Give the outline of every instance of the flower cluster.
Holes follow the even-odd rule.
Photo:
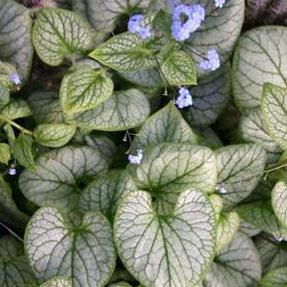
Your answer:
[[[128,156],[128,160],[131,162],[129,163],[136,164],[140,164],[142,160],[143,156],[143,150],[141,149],[137,149],[135,154],[129,154]]]
[[[200,64],[200,68],[204,70],[214,71],[220,67],[220,58],[218,53],[216,49],[211,49],[207,51],[207,53],[206,57]]]
[[[187,88],[180,88],[179,91],[179,95],[175,102],[176,105],[181,109],[192,105],[193,103],[193,101],[189,91]]]
[[[224,5],[226,1],[227,0],[215,0],[215,7],[218,8],[222,8]]]
[[[200,5],[199,4],[193,5],[189,5],[181,4],[177,6],[174,9],[172,17],[172,34],[175,40],[179,41],[183,41],[189,38],[191,33],[192,33],[198,29],[201,25],[201,24],[204,20],[205,16],[205,12],[204,8]]]
[[[149,26],[145,26],[142,24],[144,19],[144,16],[141,14],[136,14],[132,16],[131,16],[128,23],[128,30],[129,32],[138,34],[142,39],[146,39],[151,37],[152,33],[151,32],[151,27]]]

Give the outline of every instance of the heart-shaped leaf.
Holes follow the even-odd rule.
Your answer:
[[[72,113],[85,111],[91,109],[95,107],[106,100],[112,95],[114,86],[113,81],[100,70],[95,70],[90,67],[86,65],[79,65],[73,73],[66,76],[63,81],[62,87],[60,91],[60,96],[63,109],[68,113]]]
[[[264,276],[260,282],[260,286],[263,287],[283,287],[287,285],[287,267],[283,267],[274,270],[270,272],[265,276]]]
[[[30,171],[26,170],[20,175],[19,184],[21,190],[26,197],[37,205],[42,206],[48,205],[52,206],[56,206],[60,208],[74,208],[78,202],[80,189],[79,185],[82,185],[88,179],[106,170],[108,166],[107,162],[100,152],[92,148],[83,146],[79,147],[68,146],[57,150],[54,150],[38,158],[35,167],[35,171]]]
[[[226,247],[222,251],[216,258],[205,278],[205,287],[229,287],[234,286],[238,287],[253,286],[261,277],[261,268],[260,259],[258,255],[257,251],[252,241],[246,236],[240,233],[238,233],[233,241]]]
[[[239,202],[248,196],[255,188],[264,172],[266,160],[266,153],[259,145],[253,144],[243,144],[241,145],[232,145],[221,148],[216,151],[216,155],[218,176],[218,182],[223,185],[224,192],[221,193],[227,205],[233,205]]]
[[[95,108],[84,112],[75,114],[72,119],[68,119],[68,121],[75,125],[79,127],[98,130],[111,131],[126,130],[140,125],[148,116],[150,112],[149,102],[144,94],[138,90],[134,89],[128,90],[115,92],[113,96]]]
[[[278,143],[283,150],[287,150],[287,92],[287,88],[283,88],[270,84],[265,84],[263,89],[262,108],[263,118],[264,124],[267,130],[275,142]]]
[[[141,146],[153,145],[166,142],[181,143],[197,143],[197,138],[196,134],[192,131],[188,124],[184,121],[179,111],[175,107],[172,103],[170,103],[147,119],[136,138],[136,143]]]
[[[120,199],[131,192],[138,190],[130,177],[125,171],[119,170],[113,170],[103,175],[97,179],[91,182],[83,191],[81,195],[79,203],[79,207],[80,211],[84,212],[91,211],[96,211],[100,212],[106,216],[113,223],[115,213]]]
[[[83,53],[91,48],[92,40],[92,33],[90,27],[76,14],[67,10],[48,8],[38,10],[33,29],[33,43],[37,53],[41,60],[47,64],[53,66],[57,66],[61,64],[65,57],[70,56],[76,53]]]
[[[153,147],[149,147],[144,150],[143,159],[140,165],[130,167],[130,171],[134,178],[139,189],[151,192],[155,199],[156,208],[159,213],[169,213],[171,209],[175,204],[179,193],[191,187],[204,192],[213,192],[215,188],[217,178],[215,158],[213,152],[209,149],[204,147],[186,144],[173,144],[159,144]]]
[[[188,190],[180,194],[175,208],[173,212],[165,216],[158,216],[152,206],[152,199],[148,192],[139,191],[131,193],[124,198],[121,202],[117,212],[114,227],[116,243],[119,255],[127,268],[135,278],[145,286],[192,286],[200,280],[203,273],[212,259],[215,239],[215,216],[211,204],[203,193],[191,190]]]
[[[102,64],[120,72],[133,72],[150,68],[154,67],[156,64],[156,62],[152,51],[145,47],[143,40],[135,33],[124,33],[113,37],[98,47],[97,49],[90,53],[90,57],[96,60]]]
[[[287,184],[284,182],[278,182],[275,186],[272,191],[272,204],[273,210],[276,216],[279,220],[281,224],[285,226],[287,229]]]
[[[32,285],[37,282],[34,278],[33,273],[24,254],[23,245],[13,237],[7,235],[0,238],[0,287],[20,287]]]
[[[105,286],[113,272],[115,267],[116,255],[113,243],[111,226],[105,217],[99,213],[91,212],[85,214],[80,222],[76,224],[68,223],[66,218],[63,217],[59,209],[48,207],[44,207],[37,211],[30,221],[26,229],[25,236],[25,248],[27,255],[36,277],[41,280],[47,280],[57,276],[66,276],[70,278],[72,282],[72,286],[78,287],[91,286]]]
[[[30,16],[30,10],[25,8],[23,5],[19,5],[16,1],[4,0],[0,0],[0,56],[1,60],[9,62],[15,66],[20,74],[20,78],[26,80],[29,76],[32,64],[33,50],[31,37],[32,27],[32,20]]]
[[[9,145],[5,143],[0,143],[0,163],[4,163],[4,164],[8,165],[8,161],[9,162],[11,156],[10,151]]]
[[[54,278],[40,285],[40,287],[73,287],[72,282],[70,279],[67,279],[59,277],[58,278]]]
[[[186,119],[192,126],[196,125],[197,126],[209,125],[215,122],[218,117],[225,107],[229,100],[231,92],[231,79],[230,74],[231,72],[230,65],[228,63],[221,68],[211,73],[207,76],[203,78],[198,80],[198,85],[190,89],[193,100],[193,104],[188,110],[183,113]]]
[[[281,40],[287,38],[287,30],[285,27],[275,26],[263,26],[247,32],[241,37],[235,51],[233,63],[233,91],[235,99],[239,106],[245,108],[254,108],[260,106],[264,82],[270,82],[276,85],[287,87],[287,71],[285,67],[287,62],[287,56],[285,52],[287,48],[287,43]]]
[[[54,147],[54,148],[63,146],[63,145],[67,144],[74,135],[77,129],[73,126],[65,124],[42,124],[37,126],[34,130],[34,136],[37,142],[42,145],[45,146],[50,147]]]

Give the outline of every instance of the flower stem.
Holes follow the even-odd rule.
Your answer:
[[[4,121],[8,123],[12,126],[13,126],[22,132],[22,133],[33,136],[33,132],[31,131],[26,129],[19,125],[15,122],[7,118],[2,115],[0,115],[0,120]]]
[[[272,168],[268,169],[263,172],[265,173],[264,180],[266,180],[268,176],[268,175],[274,171],[281,169],[285,167],[287,167],[287,163],[282,163],[284,164],[281,164]]]
[[[6,225],[0,221],[0,226],[4,228],[6,230],[12,235],[20,241],[23,242],[23,239],[12,230]]]

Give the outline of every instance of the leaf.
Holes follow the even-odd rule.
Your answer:
[[[248,142],[252,142],[260,144],[267,152],[267,157],[269,162],[277,161],[278,155],[281,151],[278,145],[275,143],[266,130],[263,124],[263,120],[262,113],[257,109],[253,109],[248,112],[241,117],[240,129],[241,135],[244,140]]]
[[[287,267],[283,267],[274,270],[270,272],[261,279],[260,284],[259,286],[264,287],[282,287],[286,286],[287,282]]]
[[[32,113],[32,112],[29,106],[25,100],[19,99],[15,100],[13,99],[5,106],[3,108],[0,112],[1,116],[2,116],[10,120],[13,120],[21,118],[29,117]]]
[[[19,210],[12,197],[12,192],[9,185],[5,183],[1,175],[0,178],[0,221],[10,226],[15,227],[19,229],[23,229],[25,226],[28,220],[28,216],[21,211]]]
[[[257,249],[260,256],[262,268],[262,273],[265,274],[270,271],[280,267],[286,266],[287,262],[287,252],[282,245],[278,244],[278,242],[274,239],[273,239],[266,237],[266,238],[262,236],[255,238],[255,244]]]
[[[154,114],[146,120],[144,124],[136,138],[137,145],[142,146],[148,146],[155,145],[161,143],[167,142],[174,143],[197,143],[197,136],[183,119],[179,111],[175,107],[172,103],[170,103]]]
[[[0,163],[4,163],[4,164],[8,165],[8,163],[11,157],[9,145],[5,143],[0,143]]]
[[[130,171],[137,185],[140,190],[148,190],[154,197],[156,209],[159,213],[164,214],[169,213],[176,202],[179,193],[188,188],[194,188],[203,192],[210,193],[214,191],[216,183],[216,164],[214,154],[210,149],[200,146],[185,144],[176,144],[169,143],[165,144],[159,144],[153,147],[147,147],[143,153],[143,159],[140,165],[136,166],[130,166]]]
[[[10,98],[10,94],[8,89],[5,85],[0,82],[0,108],[1,108],[7,104],[9,103]]]
[[[219,254],[221,250],[225,247],[234,239],[237,232],[239,228],[240,223],[240,219],[237,213],[235,212],[231,212],[229,213],[221,213],[219,219],[217,223],[217,231],[216,250],[216,254]]]
[[[29,105],[31,108],[33,113],[33,117],[38,124],[47,123],[63,123],[64,119],[62,109],[58,95],[56,92],[36,91],[29,96],[28,101]]]
[[[233,205],[241,201],[249,195],[255,188],[259,182],[262,175],[263,175],[266,161],[266,153],[259,145],[251,144],[240,144],[238,145],[231,145],[221,148],[216,151],[216,156],[218,176],[218,183],[221,183],[226,191],[222,196],[225,201],[225,205]]]
[[[119,202],[122,198],[128,194],[137,190],[136,186],[130,177],[127,172],[120,170],[112,170],[91,182],[82,192],[80,197],[79,206],[80,211],[85,212],[91,211],[95,211],[100,212],[108,218],[110,222],[113,222],[115,213]]]
[[[270,135],[276,143],[280,145],[283,150],[287,150],[287,124],[286,126],[287,120],[287,89],[283,88],[270,84],[265,84],[263,90],[262,105],[263,121],[266,128]]]
[[[149,102],[144,94],[138,90],[134,89],[130,89],[128,90],[115,92],[115,94],[107,100],[95,108],[82,113],[75,114],[72,119],[68,119],[70,123],[79,127],[100,130],[109,131],[113,131],[126,130],[140,125],[148,116],[150,112]]]
[[[55,147],[60,147],[68,143],[74,135],[77,129],[73,126],[65,124],[41,124],[43,125],[38,125],[34,130],[34,135],[37,142],[43,146],[52,147],[57,148]]]
[[[73,285],[72,286],[72,281],[69,279],[67,279],[59,277],[58,278],[54,278],[40,285],[40,287],[72,287]]]
[[[20,75],[20,79],[27,80],[29,76],[32,64],[33,50],[31,37],[32,25],[32,20],[30,16],[30,10],[25,8],[23,5],[20,5],[14,1],[6,0],[0,0],[0,57],[2,61],[8,62],[14,65],[17,69]]]
[[[273,210],[276,216],[282,225],[284,225],[287,229],[287,185],[285,182],[279,181],[281,182],[277,182],[272,191],[272,195],[271,199]]]
[[[45,207],[39,209],[33,216],[26,229],[25,236],[25,249],[30,263],[37,278],[41,280],[47,280],[56,276],[66,276],[71,278],[72,286],[78,287],[87,286],[105,286],[113,272],[115,267],[116,255],[112,239],[112,230],[110,225],[106,218],[102,215],[94,212],[86,213],[78,224],[74,225],[67,223],[66,218],[63,217],[59,209],[49,207]]]
[[[13,154],[14,158],[18,161],[19,164],[25,167],[30,170],[34,170],[35,164],[33,156],[32,151],[33,138],[31,136],[21,133],[16,139],[14,144],[13,147]]]
[[[109,287],[132,287],[129,283],[125,282],[119,282],[109,285]]]
[[[90,27],[76,14],[67,10],[48,8],[38,10],[33,29],[33,43],[38,55],[43,62],[51,66],[57,66],[61,64],[66,56],[68,57],[77,53],[83,53],[91,48],[92,40],[92,33]]]
[[[20,189],[27,198],[34,203],[40,206],[46,206],[44,205],[55,206],[64,209],[66,208],[71,209],[76,208],[80,194],[80,188],[85,181],[102,172],[107,170],[108,166],[107,162],[100,152],[92,148],[84,146],[80,147],[68,146],[50,152],[38,158],[35,167],[35,171],[30,171],[26,170],[20,175],[19,182]]]
[[[64,88],[61,88],[60,93],[60,97],[62,106],[64,110],[69,113],[72,113],[84,111],[91,109],[95,107],[109,98],[113,93],[113,87],[114,89],[113,81],[100,70],[95,70],[90,67],[86,65],[82,65],[78,67],[72,74],[66,75],[66,79],[63,80],[68,82],[64,84]]]
[[[207,76],[203,78],[198,80],[198,85],[191,88],[191,93],[193,100],[193,104],[188,110],[184,112],[184,115],[188,123],[189,123],[193,126],[204,126],[209,125],[215,122],[227,104],[229,100],[231,93],[230,65],[227,64],[219,69],[211,73]]]
[[[92,52],[89,55],[89,56],[102,64],[120,72],[134,72],[145,69],[154,67],[156,65],[154,56],[152,51],[145,47],[143,40],[135,33],[125,33],[114,36],[107,41],[102,44]]]
[[[261,269],[260,260],[256,249],[252,241],[248,237],[241,233],[238,233],[233,241],[217,256],[212,264],[210,269],[206,276],[205,281],[205,286],[208,287],[229,287],[234,286],[238,287],[253,286],[261,277]]]
[[[163,74],[169,85],[173,85],[177,86],[182,85],[193,85],[197,84],[196,75],[196,67],[192,58],[186,53],[182,51],[173,51],[167,59],[163,60],[160,64],[161,70]]]
[[[263,84],[267,82],[284,87],[287,87],[287,73],[285,68],[287,43],[281,40],[286,38],[287,34],[287,30],[285,27],[275,26],[263,26],[244,33],[241,37],[234,52],[233,67],[233,91],[235,99],[239,106],[245,108],[255,108],[260,106],[263,89]]]
[[[117,22],[122,15],[135,11],[145,9],[150,5],[151,0],[124,0],[120,1],[108,0],[90,0],[82,1],[72,0],[73,10],[79,14],[90,23],[97,32],[105,32],[105,33],[113,31]]]
[[[244,19],[244,0],[237,0],[229,1],[223,8],[219,9],[214,14],[214,6],[213,1],[203,0],[199,3],[206,8],[206,17],[202,26],[195,32],[192,35],[184,44],[184,50],[190,54],[198,66],[202,60],[202,56],[197,55],[199,50],[201,54],[205,54],[209,49],[216,48],[220,54],[220,57],[224,63],[229,57],[232,52],[238,37],[239,37]],[[202,74],[201,69],[198,75]]]
[[[21,287],[31,284],[36,283],[32,272],[24,254],[24,251],[21,243],[11,236],[5,235],[0,238],[0,287]]]
[[[122,200],[118,209],[114,226],[115,240],[119,255],[129,272],[141,283],[146,286],[191,286],[199,281],[206,268],[212,259],[215,237],[215,216],[211,204],[203,193],[192,190],[185,190],[179,197],[175,208],[173,212],[165,216],[157,215],[152,206],[152,199],[148,192],[140,191],[131,193]]]

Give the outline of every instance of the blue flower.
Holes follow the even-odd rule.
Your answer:
[[[175,103],[180,109],[190,106],[193,104],[193,101],[189,91],[187,88],[180,88],[179,91],[179,95],[176,100]]]
[[[143,150],[141,149],[137,149],[136,152],[136,154],[132,155],[134,154],[129,154],[128,156],[128,160],[129,160],[131,164],[140,164],[142,160],[143,156]]]
[[[215,7],[218,8],[222,8],[224,5],[226,1],[227,0],[215,0]]]
[[[17,72],[16,72],[14,73],[13,73],[9,75],[9,79],[16,85],[19,85],[21,82],[20,78]]]
[[[150,37],[151,37],[152,33],[151,32],[151,28],[148,26],[143,26],[142,23],[143,19],[144,21],[144,16],[141,14],[136,14],[132,16],[131,16],[128,23],[128,30],[129,32],[138,34],[142,39],[146,39]]]
[[[176,41],[183,41],[189,38],[191,33],[195,32],[201,25],[202,21],[204,21],[205,16],[205,12],[204,8],[200,5],[199,4],[195,5],[189,5],[181,4],[177,6],[176,6],[173,12],[172,19],[172,34]]]
[[[204,70],[208,70],[213,71],[219,68],[220,66],[220,58],[218,53],[216,49],[211,49],[207,51],[206,59],[203,60],[200,64],[200,68]]]
[[[16,175],[16,169],[14,168],[9,168],[8,173],[8,174],[12,176],[15,175]]]

